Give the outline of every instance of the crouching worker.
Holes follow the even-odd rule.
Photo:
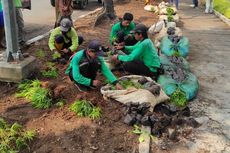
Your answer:
[[[111,82],[109,83],[116,84],[117,89],[121,89],[121,87],[118,83],[117,79],[110,70],[105,63],[101,55],[103,55],[103,52],[101,48],[101,43],[97,40],[92,40],[88,45],[87,49],[77,52],[72,59],[69,66],[66,71],[66,74],[68,74],[70,78],[78,89],[80,91],[86,91],[96,87],[100,87],[101,83],[100,81],[96,79],[97,73],[100,69],[101,73]]]
[[[117,46],[117,49],[126,49],[124,50],[130,53],[127,55],[115,55],[111,57],[112,62],[117,63],[121,63],[121,68],[122,66],[123,70],[132,74],[148,76],[154,78],[152,79],[156,79],[158,75],[157,71],[160,66],[160,62],[159,57],[157,51],[152,42],[148,37],[147,33],[148,29],[145,25],[141,24],[138,24],[134,30],[135,38],[138,42],[133,46]]]
[[[62,63],[62,64],[66,64],[66,61],[69,60],[70,56],[75,52],[80,44],[82,44],[83,40],[83,37],[77,35],[77,34],[76,30],[72,27],[72,23],[70,19],[66,18],[65,18],[61,20],[60,26],[54,29],[51,33],[49,40],[49,47],[50,49],[53,53],[53,57],[52,61],[56,61]]]
[[[129,45],[133,45],[137,42],[131,33],[129,32],[135,28],[135,25],[133,21],[133,15],[130,13],[125,13],[123,17],[122,21],[119,22],[113,25],[110,34],[110,41],[111,45],[122,44]]]

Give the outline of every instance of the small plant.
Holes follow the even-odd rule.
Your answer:
[[[101,109],[98,107],[93,106],[93,104],[88,101],[82,100],[77,100],[77,101],[73,103],[70,107],[70,110],[76,113],[77,115],[77,116],[81,117],[85,117],[88,116],[92,119],[99,119],[101,116]]]
[[[172,15],[169,15],[167,16],[168,22],[173,22],[174,19]]]
[[[15,153],[25,148],[29,148],[28,144],[27,143],[33,140],[35,136],[35,132],[30,130],[27,131],[23,129],[23,127],[17,123],[15,123],[11,126],[8,125],[4,120],[5,119],[0,118],[0,152],[3,153]]]
[[[58,74],[57,70],[54,63],[48,62],[47,64],[48,70],[46,71],[42,71],[42,75],[45,77],[52,78],[57,78]]]
[[[55,59],[62,57],[61,56],[61,54],[57,52],[56,52],[52,54],[52,58]]]
[[[51,69],[53,70],[43,71],[42,70],[42,74],[44,77],[51,78],[57,78],[58,74],[56,70],[57,69]]]
[[[19,87],[20,92],[16,94],[16,97],[23,97],[31,101],[33,107],[38,108],[43,108],[45,109],[50,107],[51,105],[51,100],[49,96],[49,91],[46,89],[41,87],[41,82],[39,80],[29,81],[28,80],[24,82],[19,84],[18,89]]]
[[[187,100],[186,95],[182,90],[178,89],[170,96],[170,101],[176,105],[180,107],[183,107],[187,105]]]
[[[141,127],[140,127],[136,125],[134,125],[134,130],[131,132],[138,135],[140,135],[138,140],[140,141],[138,142],[144,142],[145,141],[144,137],[146,136],[150,136],[150,137],[152,140],[156,138],[155,137],[147,132],[147,131],[142,130]]]
[[[119,81],[119,84],[125,89],[129,88],[130,87],[134,87],[138,89],[143,88],[141,84],[137,82],[134,82],[128,79],[127,80],[123,80]]]
[[[36,51],[36,56],[39,58],[44,58],[46,55],[44,51],[40,49]]]
[[[166,10],[168,16],[172,16],[174,14],[174,10],[170,7],[169,6]]]
[[[180,52],[175,50],[172,56],[181,57]]]
[[[55,105],[58,107],[62,107],[66,104],[66,100],[62,99],[60,99]]]

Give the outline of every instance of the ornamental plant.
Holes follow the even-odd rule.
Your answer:
[[[0,152],[3,153],[16,153],[22,150],[22,149],[29,148],[28,142],[32,141],[33,140],[35,136],[35,132],[31,130],[24,130],[22,126],[20,124],[16,123],[15,123],[12,125],[11,126],[6,123],[4,119],[0,118]]]
[[[91,102],[84,100],[78,100],[76,101],[70,106],[70,110],[76,113],[77,116],[82,117],[87,117],[87,116],[94,120],[97,119],[99,119],[101,116],[101,109],[99,107],[95,107]]]
[[[16,95],[16,97],[22,97],[28,99],[32,104],[32,105],[34,108],[45,109],[50,107],[52,103],[52,101],[50,97],[50,93],[49,93],[48,89],[42,88],[41,86],[41,82],[39,80],[35,80],[31,81],[29,80],[23,81],[25,82],[20,83],[18,87],[19,91]]]

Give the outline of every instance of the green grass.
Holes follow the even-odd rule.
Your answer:
[[[7,124],[4,120],[5,119],[0,118],[0,152],[3,153],[16,153],[23,149],[28,148],[29,148],[29,145],[27,143],[33,140],[35,136],[35,132],[30,130],[24,130],[22,126],[20,124],[16,123],[15,123],[12,125],[11,126]]]
[[[42,89],[41,84],[39,80],[28,81],[28,80],[21,83],[20,83],[18,87],[19,91],[16,95],[16,97],[22,97],[27,99],[31,101],[33,107],[36,108],[45,109],[50,107],[51,105],[51,101],[52,101],[49,96],[49,92],[48,89],[43,88]]]
[[[214,9],[219,12],[225,16],[229,19],[230,19],[230,1],[228,0],[214,0]]]
[[[83,100],[79,100],[75,101],[70,107],[70,110],[76,113],[78,115],[76,116],[83,117],[87,117],[87,116],[94,120],[97,119],[99,119],[101,116],[101,109],[99,107],[95,107],[91,102]]]

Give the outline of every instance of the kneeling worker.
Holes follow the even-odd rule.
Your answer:
[[[92,40],[88,45],[87,49],[79,51],[75,54],[71,61],[69,66],[66,71],[66,74],[68,74],[70,78],[75,84],[77,88],[81,91],[86,91],[92,88],[99,87],[102,83],[98,80],[96,78],[98,70],[101,70],[101,72],[112,84],[116,84],[117,89],[121,88],[121,87],[118,83],[117,79],[110,70],[105,63],[102,57],[103,53],[101,44],[98,40]]]
[[[122,49],[124,48],[126,52],[130,52],[129,53],[128,55],[116,55],[112,56],[111,60],[115,63],[120,63],[121,61],[121,65],[124,70],[124,71],[128,72],[132,74],[148,76],[153,78],[156,79],[158,75],[157,71],[160,66],[160,62],[159,57],[157,51],[152,42],[148,37],[148,29],[145,25],[141,24],[138,24],[134,30],[135,38],[138,42],[133,46],[117,46],[117,49]]]
[[[72,26],[72,21],[68,18],[64,18],[61,20],[60,27],[55,28],[51,33],[49,40],[49,47],[52,52],[57,55],[54,58],[53,56],[53,60],[56,60],[61,63],[64,64],[66,63],[66,60],[70,60],[69,59],[73,53],[77,51],[78,46],[83,42],[83,37],[79,36],[78,36],[76,31]]]

